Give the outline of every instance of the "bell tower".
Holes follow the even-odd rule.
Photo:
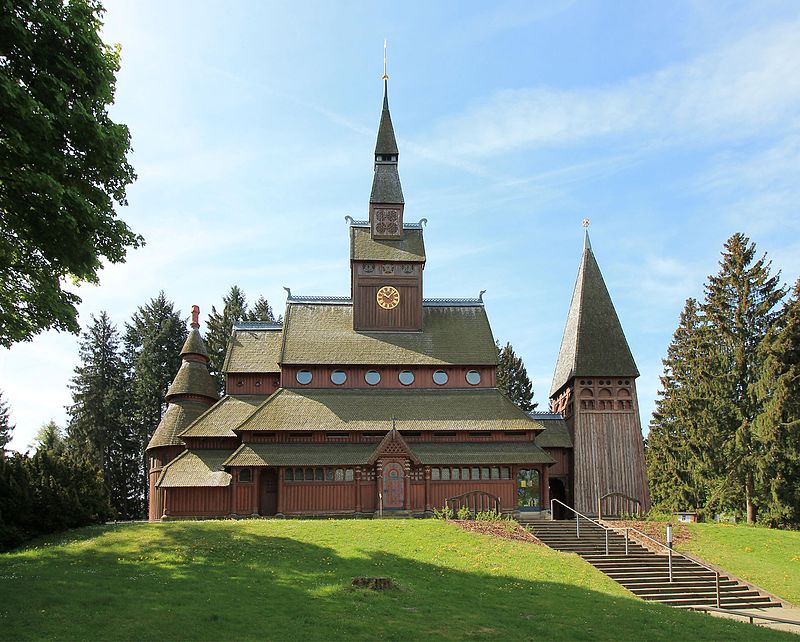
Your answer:
[[[635,381],[639,373],[593,252],[586,229],[584,248],[555,370],[550,396],[552,410],[563,414],[573,437],[574,449],[574,507],[585,514],[596,514],[599,498],[607,493],[618,492],[638,500],[643,511],[649,510],[650,502]],[[588,220],[584,220],[584,227],[588,227]]]
[[[404,223],[404,199],[398,171],[398,150],[388,104],[388,75],[386,71],[386,56],[384,48],[383,103],[375,149],[374,175],[369,204],[369,221],[355,221],[350,218],[351,273],[353,309],[353,328],[358,331],[420,331],[423,325],[422,280],[425,258],[422,222],[412,224]]]

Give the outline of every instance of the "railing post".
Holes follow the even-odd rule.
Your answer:
[[[576,538],[580,539],[579,524],[579,520],[580,518],[578,514],[577,513],[575,514],[576,520]]]
[[[605,553],[607,557],[609,554],[609,531],[607,528],[605,531]]]
[[[716,578],[716,592],[717,608],[721,608],[721,600],[720,583],[720,579],[719,572],[715,572]],[[752,619],[751,622],[752,624]]]
[[[669,582],[671,583],[673,582],[672,561],[672,552],[671,548],[669,549],[668,550],[668,562]]]
[[[554,519],[554,499],[551,499],[550,503],[551,507],[551,513],[550,518],[552,522]]]
[[[629,544],[628,540],[629,534],[629,530],[626,526],[625,531],[625,555],[627,556],[629,553]]]

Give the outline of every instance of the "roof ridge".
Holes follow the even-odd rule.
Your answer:
[[[233,330],[279,330],[283,329],[283,322],[249,321],[240,321],[233,324]]]

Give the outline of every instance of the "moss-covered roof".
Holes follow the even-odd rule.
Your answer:
[[[203,396],[216,401],[219,397],[215,380],[210,376],[206,363],[201,363],[184,360],[173,382],[167,392],[166,398],[168,402],[177,395],[182,395],[186,394]]]
[[[186,450],[168,464],[164,469],[158,480],[156,485],[163,488],[192,487],[224,487],[230,485],[231,475],[223,470],[223,463],[231,454],[231,450]]]
[[[539,422],[546,429],[537,435],[535,441],[538,446],[544,448],[573,448],[573,444],[567,424],[561,415],[556,415],[549,413],[534,413],[530,413],[534,420]]]
[[[158,447],[184,444],[179,437],[181,432],[209,408],[208,404],[200,401],[190,400],[179,400],[168,405],[164,415],[154,432],[147,446],[147,450]]]
[[[318,389],[300,390],[279,389],[239,426],[240,431],[385,431],[392,429],[392,417],[396,417],[396,427],[401,433],[405,431],[510,430],[541,430],[541,426],[494,388],[477,389],[421,390]]]
[[[526,442],[452,443],[435,443],[425,442],[410,445],[422,464],[528,464],[553,463],[553,459],[531,440]]]
[[[371,238],[370,228],[350,225],[350,255],[352,260],[365,261],[386,261],[425,262],[426,258],[423,234],[423,229],[412,229],[404,228],[402,240],[375,240]]]
[[[244,444],[225,462],[225,466],[247,466],[328,465],[353,465],[366,464],[375,448],[374,444],[330,443],[332,444]]]
[[[238,373],[280,373],[279,363],[283,332],[277,329],[235,329],[229,341],[222,371],[231,374]]]
[[[233,429],[237,427],[265,400],[266,396],[250,395],[230,395],[223,398],[189,425],[184,426],[185,430],[179,435],[183,437],[236,437]]]
[[[208,354],[205,343],[197,329],[193,328],[189,333],[181,351],[181,356],[189,354],[196,354],[208,358]]]
[[[290,365],[313,364],[398,365],[497,365],[497,354],[494,340],[484,306],[423,306],[423,332],[358,332],[353,329],[353,304],[329,305],[289,303],[284,328],[285,338],[281,362]]]
[[[637,377],[639,373],[632,355],[610,296],[591,248],[587,241],[582,258],[570,306],[550,393],[554,394],[572,378],[578,376],[618,376]]]

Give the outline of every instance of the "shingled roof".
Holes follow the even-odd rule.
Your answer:
[[[199,355],[208,359],[208,354],[205,343],[202,338],[197,328],[192,328],[189,333],[180,353],[181,356],[192,354]]]
[[[485,310],[482,305],[439,305],[423,306],[423,332],[366,332],[353,330],[353,304],[326,305],[299,303],[290,303],[287,307],[284,329],[285,338],[281,362],[288,365],[318,364],[365,365],[497,365],[497,354],[494,340]]]
[[[541,412],[529,412],[530,417],[544,426],[545,430],[540,433],[536,436],[535,442],[539,447],[546,448],[573,448],[573,443],[566,422],[561,414]]]
[[[185,430],[179,435],[183,437],[235,437],[233,430],[240,424],[266,399],[266,395],[229,395],[222,399],[189,425],[185,426]]]
[[[381,262],[386,261],[419,262],[424,263],[426,259],[422,229],[404,229],[402,240],[372,240],[369,228],[350,225],[350,256],[352,260]]]
[[[216,383],[209,373],[206,364],[197,362],[184,360],[167,392],[166,397],[168,402],[174,397],[181,395],[196,395],[203,396],[211,400],[215,401],[220,398],[217,390]]]
[[[164,488],[187,487],[224,487],[230,485],[231,475],[223,470],[223,463],[231,454],[231,450],[186,450],[165,466],[155,486]]]
[[[263,329],[234,329],[228,344],[225,359],[222,370],[226,373],[280,373],[279,363],[283,334],[280,328],[271,327]]]
[[[177,403],[168,404],[166,411],[147,445],[147,450],[158,447],[164,446],[183,445],[183,441],[178,437],[184,430],[204,412],[208,409],[208,404],[203,402],[191,400],[183,400]]]
[[[578,376],[618,376],[637,377],[639,373],[627,342],[618,317],[587,237],[587,241],[583,254],[572,298],[550,393],[551,397],[572,378]]]
[[[270,397],[238,427],[238,431],[387,431],[393,427],[392,416],[398,431],[445,431],[472,430],[476,431],[541,430],[541,424],[533,420],[497,390],[492,388],[428,390],[409,391],[381,389],[352,389],[280,389]]]
[[[422,464],[523,464],[554,463],[553,459],[531,440],[526,442],[450,443],[439,443],[425,442],[411,444],[412,449]]]

